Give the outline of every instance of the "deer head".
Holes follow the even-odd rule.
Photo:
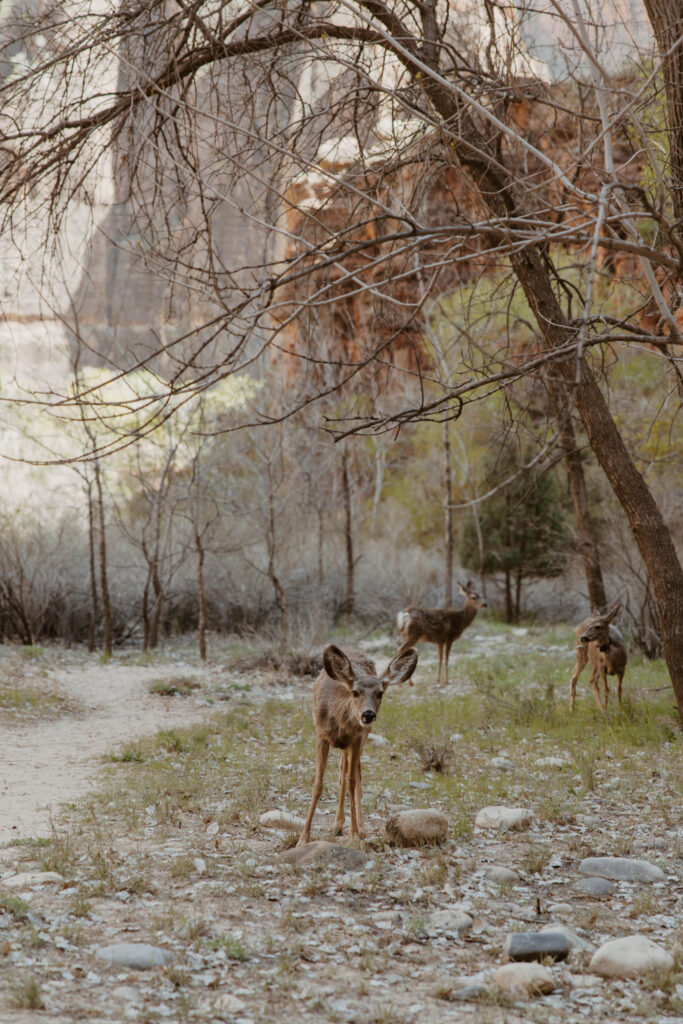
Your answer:
[[[407,681],[412,675],[417,664],[417,651],[412,647],[395,656],[380,677],[370,673],[357,671],[346,654],[334,645],[327,645],[323,653],[323,663],[326,673],[334,680],[342,683],[348,688],[354,715],[361,727],[367,727],[376,719],[382,697],[388,685]]]

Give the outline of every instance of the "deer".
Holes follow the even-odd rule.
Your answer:
[[[453,643],[473,621],[479,609],[488,607],[486,602],[474,589],[472,581],[468,580],[464,585],[456,580],[458,588],[465,599],[465,605],[459,609],[433,609],[410,606],[399,612],[397,616],[397,626],[402,642],[399,652],[421,641],[433,643],[438,646],[438,661],[437,684],[441,681],[442,662],[445,662],[445,683],[448,684],[448,661],[451,647]]]
[[[324,648],[322,670],[314,683],[313,714],[316,732],[316,769],[310,808],[297,847],[310,843],[310,832],[315,810],[321,794],[330,747],[340,749],[339,795],[334,828],[334,835],[343,835],[345,795],[348,786],[350,817],[349,838],[365,838],[362,811],[361,756],[373,723],[377,717],[383,695],[388,686],[407,681],[416,669],[418,654],[413,648],[399,651],[379,677],[373,661],[359,652],[351,651],[347,654],[331,643]]]
[[[620,704],[622,693],[622,683],[627,661],[626,647],[621,633],[612,623],[621,607],[621,602],[618,602],[608,611],[601,615],[596,608],[592,609],[590,618],[583,621],[576,629],[576,662],[570,682],[570,711],[574,710],[577,683],[579,675],[589,661],[591,666],[590,683],[599,709],[604,712],[607,706],[609,693],[607,675],[617,675],[617,699]],[[604,706],[600,696],[599,680],[602,680],[604,695]]]

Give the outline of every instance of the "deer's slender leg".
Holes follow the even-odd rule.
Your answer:
[[[604,695],[604,700],[605,708],[607,707],[609,695],[609,688],[606,670],[604,664],[600,670],[600,676],[602,680]]]
[[[350,814],[351,820],[349,836],[353,838],[360,835],[357,812],[361,797],[360,760],[362,745],[362,741],[353,743],[349,748],[349,756],[348,777],[350,804]]]
[[[451,646],[453,641],[447,641],[445,644],[445,684],[448,685],[448,664]]]
[[[317,742],[316,755],[316,772],[312,795],[312,800],[304,828],[298,841],[296,846],[302,846],[310,841],[310,831],[312,822],[316,807],[323,789],[323,779],[328,758],[329,750],[329,745],[325,740],[321,739]]]
[[[622,687],[623,674],[618,674],[617,691],[618,703],[621,703],[622,693]]]
[[[347,750],[341,750],[340,755],[339,786],[339,793],[338,802],[334,826],[334,835],[343,835],[344,819],[344,807],[347,784],[348,764]]]
[[[440,643],[437,644],[438,654],[438,661],[437,680],[437,684],[439,684],[441,680],[442,662],[443,645]]]
[[[576,655],[576,662],[570,682],[570,711],[574,709],[577,682],[580,675],[587,662],[587,654],[586,649],[583,645],[577,648]]]
[[[598,681],[599,671],[597,668],[593,668],[590,677],[589,682],[594,694],[597,703],[600,710],[604,712],[605,708],[601,700]]]

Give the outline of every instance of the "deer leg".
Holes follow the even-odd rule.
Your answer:
[[[448,664],[451,646],[453,641],[445,643],[445,684],[448,685]]]
[[[604,694],[604,698],[605,708],[607,707],[609,695],[609,688],[608,684],[607,673],[604,665],[600,670],[600,676],[602,681]]]
[[[437,644],[438,654],[438,660],[437,681],[437,685],[440,684],[441,679],[442,663],[442,659],[443,645],[440,643]]]
[[[362,809],[362,771],[361,758],[362,748],[358,756],[357,778],[356,801],[356,815],[358,830],[358,835],[361,839],[365,838],[365,833]]]
[[[349,748],[348,782],[349,786],[350,818],[351,817],[349,836],[352,840],[356,836],[360,837],[357,813],[357,809],[360,803],[360,764],[361,744],[357,743]]]
[[[404,639],[401,633],[402,643],[397,653],[397,656],[403,653],[418,641],[412,639],[408,636]],[[407,681],[412,688],[413,685],[413,681],[412,677]]]
[[[580,675],[587,662],[587,653],[583,646],[577,648],[577,658],[570,682],[570,711],[574,710],[577,682]]]
[[[341,750],[340,755],[339,788],[339,795],[337,809],[334,826],[334,834],[338,836],[343,835],[344,819],[344,806],[346,793],[348,768],[347,754],[347,750]]]
[[[310,830],[315,810],[323,789],[323,780],[329,752],[329,744],[324,740],[319,740],[316,749],[316,772],[312,795],[312,800],[306,821],[296,846],[302,846],[306,844],[310,841]]]
[[[589,682],[594,694],[598,707],[604,713],[605,709],[601,700],[598,682],[599,669],[593,667],[589,681]]]
[[[617,688],[617,694],[618,702],[620,705],[622,696],[622,689],[623,673],[618,675]]]

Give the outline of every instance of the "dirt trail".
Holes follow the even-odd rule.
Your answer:
[[[57,683],[60,693],[81,704],[78,712],[49,721],[25,721],[9,724],[0,722],[0,845],[15,837],[49,835],[51,809],[64,802],[74,800],[99,784],[102,771],[101,756],[128,741],[177,724],[187,725],[202,719],[209,712],[206,704],[196,697],[169,699],[150,695],[147,688],[151,679],[159,676],[159,669],[110,665],[55,674],[52,681]]]

